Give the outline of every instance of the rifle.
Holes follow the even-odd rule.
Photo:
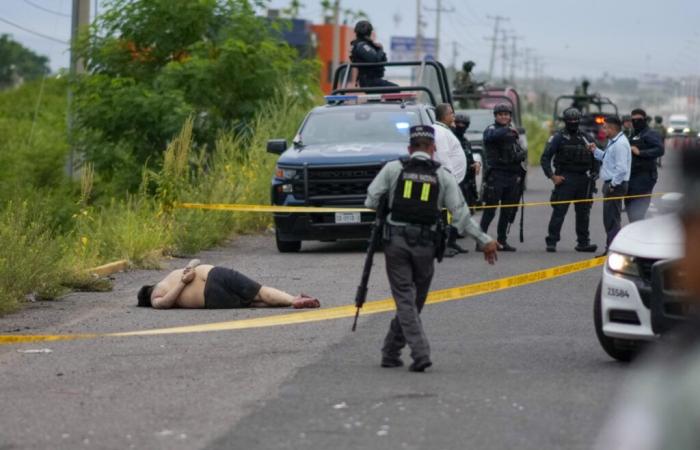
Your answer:
[[[386,194],[380,198],[379,204],[376,210],[376,216],[375,221],[372,227],[370,236],[360,284],[357,289],[355,301],[356,311],[352,328],[352,332],[356,331],[356,328],[360,310],[366,300],[368,289],[368,283],[372,267],[374,254],[376,250],[380,245],[386,218],[388,214],[388,199]]]

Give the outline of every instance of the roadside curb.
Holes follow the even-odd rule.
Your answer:
[[[128,260],[119,260],[92,268],[86,269],[85,272],[96,275],[101,276],[106,276],[111,275],[118,272],[125,271],[129,266]]]

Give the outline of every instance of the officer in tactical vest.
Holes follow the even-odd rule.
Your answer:
[[[369,186],[365,205],[373,210],[379,206],[382,196],[387,195],[390,208],[384,233],[386,269],[397,311],[392,321],[382,349],[381,367],[402,367],[401,350],[408,343],[413,361],[409,368],[413,372],[421,372],[432,365],[429,344],[419,316],[427,297],[434,270],[433,258],[440,257],[436,250],[444,246],[444,236],[438,229],[442,209],[446,208],[454,215],[452,224],[460,232],[471,236],[482,245],[486,261],[492,265],[497,258],[497,243],[479,229],[478,225],[473,221],[454,177],[432,159],[435,149],[433,127],[427,126],[413,126],[410,131],[409,157],[387,163]]]
[[[478,191],[476,183],[476,177],[480,172],[481,168],[481,164],[475,160],[470,143],[465,134],[470,125],[470,118],[468,114],[458,112],[455,116],[455,125],[453,130],[463,149],[467,160],[467,172],[465,177],[460,184],[464,196],[470,208],[474,207],[478,201]]]
[[[665,155],[664,142],[660,135],[648,126],[646,112],[640,108],[632,111],[631,117],[633,128],[633,134],[629,141],[632,153],[632,164],[627,196],[651,194],[658,178],[657,159]],[[644,219],[650,204],[650,197],[643,198],[631,198],[625,199],[625,207],[630,222]]]
[[[526,154],[519,143],[519,132],[511,125],[512,113],[512,106],[507,103],[500,103],[494,109],[495,123],[486,128],[483,134],[483,141],[485,148],[486,166],[485,181],[483,190],[482,199],[485,205],[510,205],[518,203],[521,195],[522,183],[525,172],[520,164],[525,161]],[[507,243],[508,226],[513,221],[518,207],[500,207],[497,231],[498,242],[502,251],[517,251]],[[496,208],[485,208],[480,223],[483,232],[487,232],[490,225],[496,214]]]
[[[663,140],[667,137],[667,128],[663,123],[663,117],[658,115],[654,117],[653,131],[654,129],[660,135]]]
[[[387,58],[381,43],[373,41],[372,37],[373,27],[369,21],[363,20],[357,23],[354,30],[357,38],[351,42],[351,47],[350,60],[354,63],[378,63],[387,62]],[[358,77],[357,81],[360,87],[375,87],[398,86],[384,79],[385,68],[382,64],[381,66],[365,67],[358,67]]]
[[[573,108],[569,108],[563,112],[565,127],[561,130],[557,131],[548,141],[541,158],[541,165],[546,176],[553,181],[554,187],[551,198],[552,202],[560,201],[590,199],[594,189],[594,182],[598,165],[586,146],[594,140],[584,135],[579,128],[581,117],[580,110]],[[591,203],[575,203],[577,244],[575,250],[581,252],[593,252],[597,251],[597,246],[590,243],[590,237],[589,228]],[[555,253],[557,243],[560,239],[560,232],[569,208],[569,203],[552,205],[553,210],[549,224],[546,240],[546,251]],[[554,160],[554,173],[552,169],[552,160]]]

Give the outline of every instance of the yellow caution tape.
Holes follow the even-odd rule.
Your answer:
[[[226,211],[249,212],[284,213],[324,213],[347,212],[374,212],[374,210],[365,208],[325,207],[299,206],[260,205],[246,204],[216,204],[194,203],[176,203],[175,208],[186,209],[217,210]],[[642,198],[648,198],[659,197],[666,193],[653,193],[647,194],[612,197],[601,197],[585,199],[554,201],[532,202],[512,204],[497,205],[484,205],[472,207],[477,210],[486,209],[492,209],[502,207],[522,207],[549,206],[563,204],[591,203],[596,202]]]
[[[145,336],[237,330],[297,324],[353,317],[355,313],[355,304],[343,306],[317,309],[285,314],[207,324],[126,332],[94,334],[44,335],[0,335],[0,344],[12,344],[45,341],[53,341],[109,337]],[[496,292],[526,285],[545,281],[597,267],[604,263],[606,258],[602,257],[513,276],[441,290],[429,292],[427,303],[434,304],[463,299],[479,295]],[[366,302],[362,310],[363,315],[394,311],[395,305],[392,297],[381,300]]]

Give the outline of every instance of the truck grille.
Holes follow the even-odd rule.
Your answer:
[[[381,169],[381,165],[368,166],[333,168],[308,168],[305,172],[308,179],[296,181],[292,189],[296,198],[310,200],[329,200],[356,197],[361,198],[365,196],[369,185]]]
[[[658,260],[654,259],[636,258],[636,261],[638,265],[640,273],[642,279],[646,285],[651,285],[652,279],[652,270],[653,266]]]

